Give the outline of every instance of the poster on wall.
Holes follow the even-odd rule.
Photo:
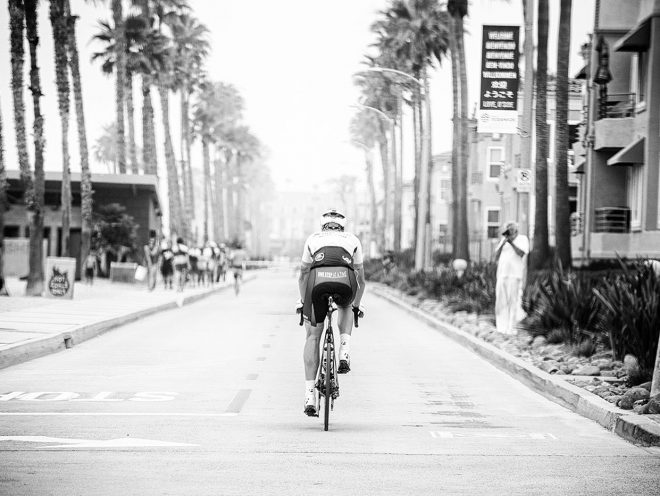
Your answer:
[[[519,26],[504,26],[484,25],[482,43],[481,84],[478,115],[478,126],[477,131],[481,133],[491,133],[514,134],[518,132],[518,99],[519,77]]]

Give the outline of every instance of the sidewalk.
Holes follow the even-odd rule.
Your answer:
[[[0,369],[68,348],[113,328],[153,313],[186,305],[231,286],[229,281],[211,287],[188,288],[181,292],[159,288],[149,293],[145,285],[118,283],[113,283],[103,279],[95,281],[93,287],[76,282],[73,300],[59,300],[23,296],[25,283],[16,279],[8,279],[7,286],[11,296],[0,298]]]
[[[403,295],[395,289],[376,283],[370,283],[369,290],[378,296],[394,304],[463,346],[470,349],[500,369],[506,372],[527,386],[555,402],[585,417],[595,421],[607,429],[632,442],[648,446],[660,446],[660,415],[638,415],[614,406],[596,395],[567,382],[559,376],[549,374],[526,362],[474,336],[420,308],[416,298]]]

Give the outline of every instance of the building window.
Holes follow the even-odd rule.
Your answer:
[[[633,95],[635,104],[643,108],[646,98],[648,62],[648,52],[638,52],[633,57],[631,63],[632,66],[630,86],[631,90],[636,93]]]
[[[500,207],[488,207],[487,210],[486,222],[487,226],[487,237],[492,239],[499,237],[499,232],[501,223],[500,218]]]
[[[442,179],[440,182],[440,200],[447,201],[451,199],[450,192],[451,187],[450,182],[450,180]]]
[[[641,230],[641,216],[643,201],[643,166],[636,165],[629,167],[628,173],[628,202],[630,209],[630,221],[632,230]]]
[[[504,163],[504,147],[488,147],[487,152],[487,171],[489,179],[498,179],[500,175],[500,172]]]

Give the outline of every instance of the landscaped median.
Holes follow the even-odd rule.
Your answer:
[[[109,286],[105,291],[101,289],[99,297],[68,301],[57,301],[34,298],[35,305],[28,307],[22,305],[17,310],[0,312],[0,369],[69,348],[112,329],[155,313],[187,305],[216,293],[232,287],[232,283],[228,282],[208,288],[192,288],[180,293],[170,291],[166,292],[149,292],[145,290],[136,290],[134,286],[118,284]],[[246,282],[257,276],[251,274],[243,280]]]
[[[580,380],[593,380],[592,376],[586,377],[574,375],[558,375],[545,372],[530,362],[531,354],[523,358],[514,341],[519,338],[528,341],[528,336],[517,338],[507,338],[496,332],[493,327],[491,317],[463,312],[452,313],[442,302],[434,299],[421,299],[385,285],[371,282],[368,290],[386,299],[462,345],[472,350],[512,376],[550,399],[584,416],[597,422],[604,427],[631,441],[645,445],[660,446],[660,415],[637,415],[618,407],[584,388],[572,384],[565,379],[569,377]]]

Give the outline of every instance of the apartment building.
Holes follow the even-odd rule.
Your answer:
[[[536,134],[532,129],[532,163],[521,164],[521,148],[522,142],[520,134],[478,133],[476,119],[469,122],[470,142],[470,159],[468,177],[468,222],[471,260],[490,260],[498,244],[502,225],[513,219],[520,224],[520,232],[531,237],[534,230],[535,195],[534,191],[534,170]],[[555,174],[555,122],[556,106],[554,78],[549,78],[547,98],[547,120],[549,133],[548,162],[548,219],[550,243],[554,245],[554,228],[555,224],[554,201],[556,185]],[[570,80],[569,85],[569,128],[568,147],[579,141],[579,131],[584,112],[582,85],[578,80]],[[579,190],[579,177],[574,162],[574,156],[572,150],[569,154],[569,194],[571,213],[577,210]],[[518,120],[522,120],[522,94],[518,106],[520,113]]]
[[[588,79],[585,87],[588,105],[588,119],[586,123],[584,145],[584,163],[579,166],[584,172],[583,187],[580,195],[576,227],[572,241],[573,256],[576,264],[587,263],[595,259],[610,258],[618,255],[628,257],[660,257],[660,204],[658,200],[659,189],[660,137],[660,0],[599,0],[589,58],[585,72]]]

